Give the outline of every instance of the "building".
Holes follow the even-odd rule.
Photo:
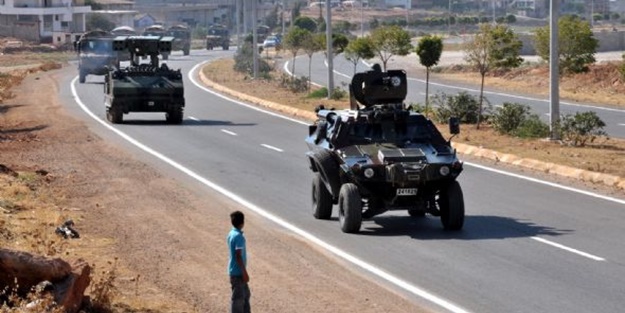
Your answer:
[[[74,41],[77,37],[85,31],[86,21],[86,15],[91,11],[91,7],[84,4],[84,0],[0,0],[0,36],[13,37],[29,41],[58,44],[62,44]]]

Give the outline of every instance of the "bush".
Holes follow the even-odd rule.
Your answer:
[[[473,124],[477,123],[479,108],[479,96],[473,96],[465,92],[461,92],[454,96],[449,96],[446,94],[436,94],[430,99],[432,107],[436,107],[434,117],[435,120],[440,123],[446,123],[450,117],[455,117],[459,118],[461,123]],[[484,97],[484,111],[482,114],[483,119],[486,120],[488,109],[490,106],[487,99]]]
[[[326,98],[328,94],[327,88],[326,87],[322,87],[320,88],[315,90],[310,93],[309,92],[308,98],[313,98],[317,99]],[[331,95],[330,94],[330,99],[335,100],[341,100],[347,97],[347,92],[342,89],[338,87],[335,87],[335,88]]]
[[[549,125],[541,120],[537,114],[532,114],[527,116],[514,131],[513,135],[523,138],[541,138],[548,137],[550,132]]]
[[[235,58],[234,70],[238,72],[245,73],[253,76],[253,49],[251,43],[244,43],[241,48],[239,52],[236,53]],[[270,65],[266,61],[259,57],[258,60],[259,70],[259,74],[263,77],[267,77],[269,73],[272,69]]]
[[[509,135],[516,131],[519,126],[525,121],[529,114],[530,110],[529,106],[517,103],[509,103],[505,102],[507,103],[503,103],[503,107],[495,109],[496,111],[491,118],[491,122],[494,129],[501,134],[505,134]]]
[[[288,90],[294,93],[299,93],[308,91],[308,81],[309,81],[308,77],[303,76],[299,78],[290,76],[286,74],[282,74],[280,81],[280,87]]]
[[[607,136],[607,133],[602,129],[605,127],[605,123],[599,118],[595,112],[590,111],[581,113],[577,112],[574,115],[568,114],[561,116],[558,127],[563,141],[568,144],[575,146],[584,146],[588,142],[592,143],[598,136]]]

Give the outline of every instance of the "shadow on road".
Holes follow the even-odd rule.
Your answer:
[[[161,118],[156,117],[152,120],[126,119],[123,120],[122,124],[131,125],[154,126],[167,126],[171,127],[180,126],[233,126],[256,126],[256,123],[234,123],[230,121],[212,120],[195,120],[185,119],[182,124],[171,124],[167,123],[164,116]]]
[[[414,218],[407,216],[379,216],[370,221],[364,221],[361,230],[360,235],[372,236],[409,236],[415,239],[424,240],[439,240],[443,239],[464,240],[474,240],[495,239],[516,238],[538,236],[544,235],[551,236],[557,236],[572,232],[572,230],[564,230],[542,225],[535,224],[530,221],[516,219],[498,216],[466,216],[464,226],[461,231],[448,231],[444,230],[438,217],[429,216],[424,218]]]

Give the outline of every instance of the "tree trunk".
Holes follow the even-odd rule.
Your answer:
[[[291,70],[292,76],[292,80],[296,77],[295,70],[295,64],[296,54],[293,54],[292,67],[292,72]]]
[[[425,102],[425,115],[427,119],[429,116],[429,99],[428,95],[429,89],[429,77],[430,67],[426,67],[426,83]]]
[[[479,106],[477,120],[476,129],[479,129],[480,127],[481,120],[482,116],[483,98],[483,92],[485,77],[485,73],[481,73],[481,82],[480,93]]]
[[[308,91],[310,94],[311,88],[311,69],[312,55],[309,55],[309,65],[308,70],[309,68],[308,83]]]

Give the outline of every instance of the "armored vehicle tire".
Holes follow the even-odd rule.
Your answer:
[[[438,201],[443,227],[447,230],[460,230],[463,226],[465,213],[463,195],[460,185],[457,181],[453,181],[445,188],[440,191]]]
[[[425,217],[426,213],[425,211],[417,209],[410,209],[409,208],[408,213],[411,217]]]
[[[338,194],[340,186],[340,178],[338,174],[339,168],[337,162],[333,159],[331,153],[325,150],[320,150],[322,151],[317,152],[314,157],[316,162],[317,169],[321,176],[324,182],[327,182],[330,186],[331,189],[329,190],[334,197]]]
[[[181,124],[183,120],[183,109],[181,108],[176,108],[166,113],[166,119],[167,123],[174,124]]]
[[[346,233],[355,233],[359,231],[362,223],[362,201],[361,196],[356,185],[352,183],[346,183],[341,187],[339,195],[339,220],[342,231]]]
[[[313,216],[318,219],[322,219],[326,220],[331,218],[333,205],[332,201],[332,197],[330,193],[327,189],[319,173],[315,173],[313,178],[312,185],[312,196]]]
[[[121,109],[122,108],[114,107],[109,107],[106,112],[107,120],[112,123],[117,124],[122,123],[123,121],[123,113]]]

